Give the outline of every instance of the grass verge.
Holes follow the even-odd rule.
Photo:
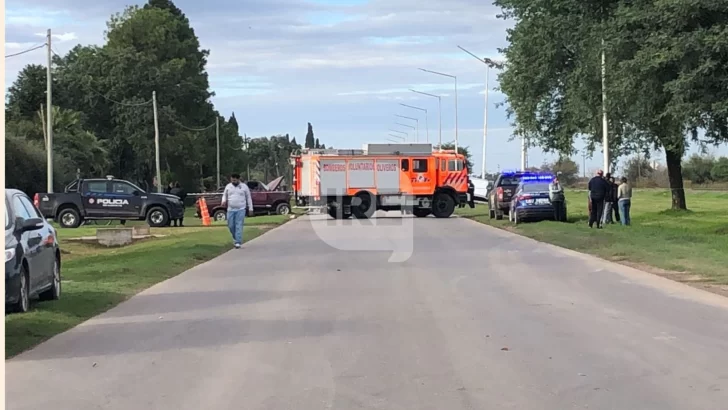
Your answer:
[[[51,302],[36,302],[29,313],[7,315],[5,319],[6,333],[6,358],[16,355],[107,310],[143,290],[217,256],[231,248],[231,239],[228,232],[223,229],[199,228],[163,228],[170,235],[164,238],[141,241],[123,248],[103,248],[98,246],[67,241],[62,243],[64,253],[62,270],[63,292],[60,300]],[[247,225],[243,233],[246,241],[258,236],[268,229]],[[77,230],[58,230],[60,232]]]
[[[607,225],[601,230],[588,228],[587,195],[585,191],[571,191],[567,193],[569,223],[559,223],[548,221],[514,225],[506,219],[500,221],[489,219],[487,205],[477,205],[475,209],[463,208],[457,211],[462,216],[538,240],[647,270],[676,280],[693,284],[728,296],[728,266],[728,193],[690,191],[686,192],[689,211],[664,210],[670,205],[670,192],[662,191],[640,190],[635,192],[631,212],[632,226]]]

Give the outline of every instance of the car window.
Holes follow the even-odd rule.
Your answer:
[[[124,182],[115,181],[113,182],[112,183],[112,190],[111,192],[115,194],[123,194],[132,195],[136,189],[134,186],[128,183]]]
[[[42,216],[40,212],[39,211],[28,198],[24,196],[20,196],[20,201],[31,216],[33,218],[42,218]]]
[[[260,186],[259,182],[255,181],[249,181],[245,183],[251,191],[255,191],[259,190]]]
[[[511,176],[507,177],[502,177],[500,181],[499,182],[499,186],[512,185],[518,185],[520,182],[520,177],[514,176]]]
[[[14,195],[12,202],[12,206],[14,211],[14,215],[25,220],[33,218],[29,212],[26,208],[21,201],[21,195]]]
[[[549,184],[547,183],[527,183],[522,185],[523,187],[523,191],[526,192],[537,192],[548,191],[549,189]]]
[[[448,163],[448,171],[457,171],[457,165],[455,160],[449,160]]]
[[[105,181],[95,181],[91,182],[87,182],[85,183],[86,187],[86,192],[97,193],[106,193],[107,191],[107,182]]]

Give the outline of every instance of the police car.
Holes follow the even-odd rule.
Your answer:
[[[76,228],[85,220],[146,220],[151,227],[169,226],[171,219],[181,219],[184,215],[184,207],[179,198],[173,195],[158,193],[149,193],[128,181],[116,179],[111,175],[104,179],[78,179],[67,186],[64,193],[39,193],[35,195],[34,202],[46,219],[53,219],[61,226],[67,228]]]
[[[554,177],[552,174],[533,174],[531,175],[524,175],[521,179],[510,202],[509,215],[509,220],[517,224],[526,221],[533,221],[552,220],[555,218],[554,205],[551,203],[549,195],[549,186]],[[566,219],[566,204],[564,201],[563,218]]]

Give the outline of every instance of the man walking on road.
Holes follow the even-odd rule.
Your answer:
[[[595,222],[597,224],[597,228],[601,229],[602,225],[602,221],[605,205],[605,200],[609,190],[608,182],[603,177],[603,170],[598,170],[596,176],[591,179],[588,184],[588,188],[591,201],[591,205],[589,221],[589,227],[592,228]]]
[[[253,212],[253,203],[250,191],[246,184],[240,182],[240,175],[236,173],[231,175],[231,181],[224,189],[221,206],[227,207],[227,213],[226,215],[229,229],[234,241],[234,245],[237,250],[242,246],[242,239],[244,223],[244,219],[246,215],[246,209],[251,216]]]

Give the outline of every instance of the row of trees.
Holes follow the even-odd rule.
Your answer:
[[[132,6],[108,20],[104,44],[100,46],[77,46],[64,56],[55,55],[52,68],[53,86],[54,172],[55,190],[59,190],[78,175],[96,177],[111,174],[134,181],[150,190],[155,176],[155,158],[152,90],[156,90],[159,116],[160,152],[163,182],[178,181],[189,190],[214,189],[216,175],[215,122],[219,121],[222,175],[238,172],[251,178],[268,180],[276,176],[290,174],[289,154],[302,147],[287,135],[258,138],[241,137],[235,114],[224,118],[212,105],[206,66],[209,52],[200,48],[200,43],[186,16],[170,0],[151,0],[142,7]],[[45,111],[46,67],[28,64],[8,91],[6,111],[7,184],[30,193],[46,190]],[[309,135],[315,146],[322,146],[314,136],[312,126],[308,124],[307,147]]]
[[[602,111],[603,95],[608,116],[609,149],[615,166],[620,156],[658,149],[665,151],[673,208],[685,209],[682,159],[691,143],[717,144],[728,140],[728,71],[728,11],[722,3],[696,0],[604,0],[599,2],[579,0],[495,0],[503,11],[501,18],[514,20],[515,24],[508,32],[509,46],[501,50],[508,62],[499,77],[502,91],[507,95],[508,113],[516,128],[515,136],[524,136],[529,143],[566,156],[574,154],[574,139],[584,137],[591,152],[602,142]]]

